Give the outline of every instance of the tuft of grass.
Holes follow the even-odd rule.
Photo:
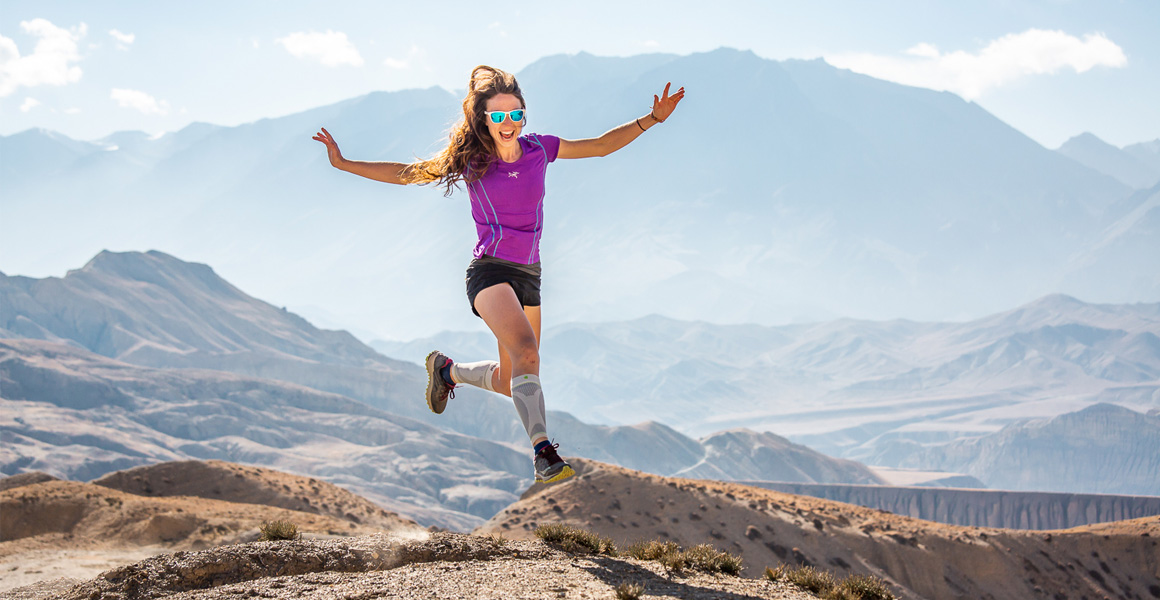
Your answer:
[[[506,546],[509,540],[501,535],[496,533],[491,533],[480,536],[485,540],[489,542],[493,545],[497,547],[501,548]]]
[[[263,522],[260,528],[261,535],[258,541],[268,541],[291,540],[298,539],[300,536],[297,527],[294,523],[287,521],[274,521],[270,522]]]
[[[617,600],[639,600],[640,597],[644,590],[643,584],[635,583],[621,583],[615,588]]]
[[[534,530],[535,535],[546,542],[558,545],[567,552],[588,552],[611,556],[618,556],[617,548],[611,539],[571,526],[559,523],[540,525]]]
[[[654,540],[634,544],[625,549],[625,554],[639,560],[650,560],[658,562],[671,572],[679,573],[689,569],[709,573],[724,573],[737,576],[742,569],[742,559],[738,556],[722,552],[707,544],[698,545],[688,550],[683,550],[675,542]]]
[[[680,549],[676,543],[671,541],[662,542],[658,540],[651,540],[653,541],[635,543],[627,547],[624,551],[626,555],[639,560],[651,560],[658,561],[663,557],[670,554],[679,553]]]
[[[839,589],[847,592],[850,597],[856,600],[895,600],[895,596],[890,592],[884,581],[875,577],[866,575],[850,575],[839,583]]]
[[[793,568],[783,564],[774,569],[766,568],[764,574],[765,578],[774,581],[785,581],[805,590],[816,594],[824,600],[897,600],[881,579],[866,575],[850,575],[841,580],[836,580],[831,573],[808,566]]]
[[[741,557],[720,551],[708,544],[699,544],[686,552],[691,569],[712,573],[722,572],[731,575],[739,575],[743,567]]]

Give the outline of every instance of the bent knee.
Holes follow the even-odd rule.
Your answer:
[[[539,353],[535,338],[531,338],[528,340],[522,340],[516,347],[508,351],[514,363],[517,367],[537,367],[539,363]]]

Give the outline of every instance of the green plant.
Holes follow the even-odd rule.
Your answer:
[[[293,540],[299,538],[300,534],[297,529],[296,525],[288,521],[273,521],[271,522],[263,522],[260,528],[261,535],[259,541]]]
[[[636,583],[621,583],[616,588],[616,596],[618,600],[639,600],[641,594],[643,593],[644,589],[643,585]]]
[[[611,539],[571,526],[559,523],[553,523],[539,526],[534,531],[535,535],[546,542],[555,544],[568,552],[590,552],[617,557],[617,548]]]

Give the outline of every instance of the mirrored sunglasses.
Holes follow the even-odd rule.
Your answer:
[[[495,111],[485,112],[492,123],[497,124],[503,123],[506,118],[510,118],[513,123],[518,123],[522,122],[525,116],[525,109],[516,109],[511,111]]]

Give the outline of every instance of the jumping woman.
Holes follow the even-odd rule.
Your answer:
[[[539,244],[543,223],[546,166],[555,160],[605,156],[629,144],[648,129],[668,119],[684,95],[683,87],[670,96],[668,83],[660,97],[654,96],[651,112],[594,138],[573,140],[531,133],[521,136],[527,117],[525,100],[514,75],[492,67],[478,66],[472,72],[463,106],[463,119],[452,128],[448,146],[431,159],[412,163],[351,161],[344,158],[331,134],[324,129],[312,138],[325,144],[331,164],[338,169],[377,181],[403,185],[434,183],[444,186],[445,196],[461,183],[466,184],[479,239],[466,273],[467,296],[474,314],[482,318],[498,340],[499,361],[457,363],[437,350],[426,357],[427,380],[426,401],[433,413],[442,413],[456,385],[466,384],[511,397],[534,449],[534,473],[536,482],[555,482],[574,475],[573,469],[559,456],[547,435],[544,398],[538,376],[541,317]]]

